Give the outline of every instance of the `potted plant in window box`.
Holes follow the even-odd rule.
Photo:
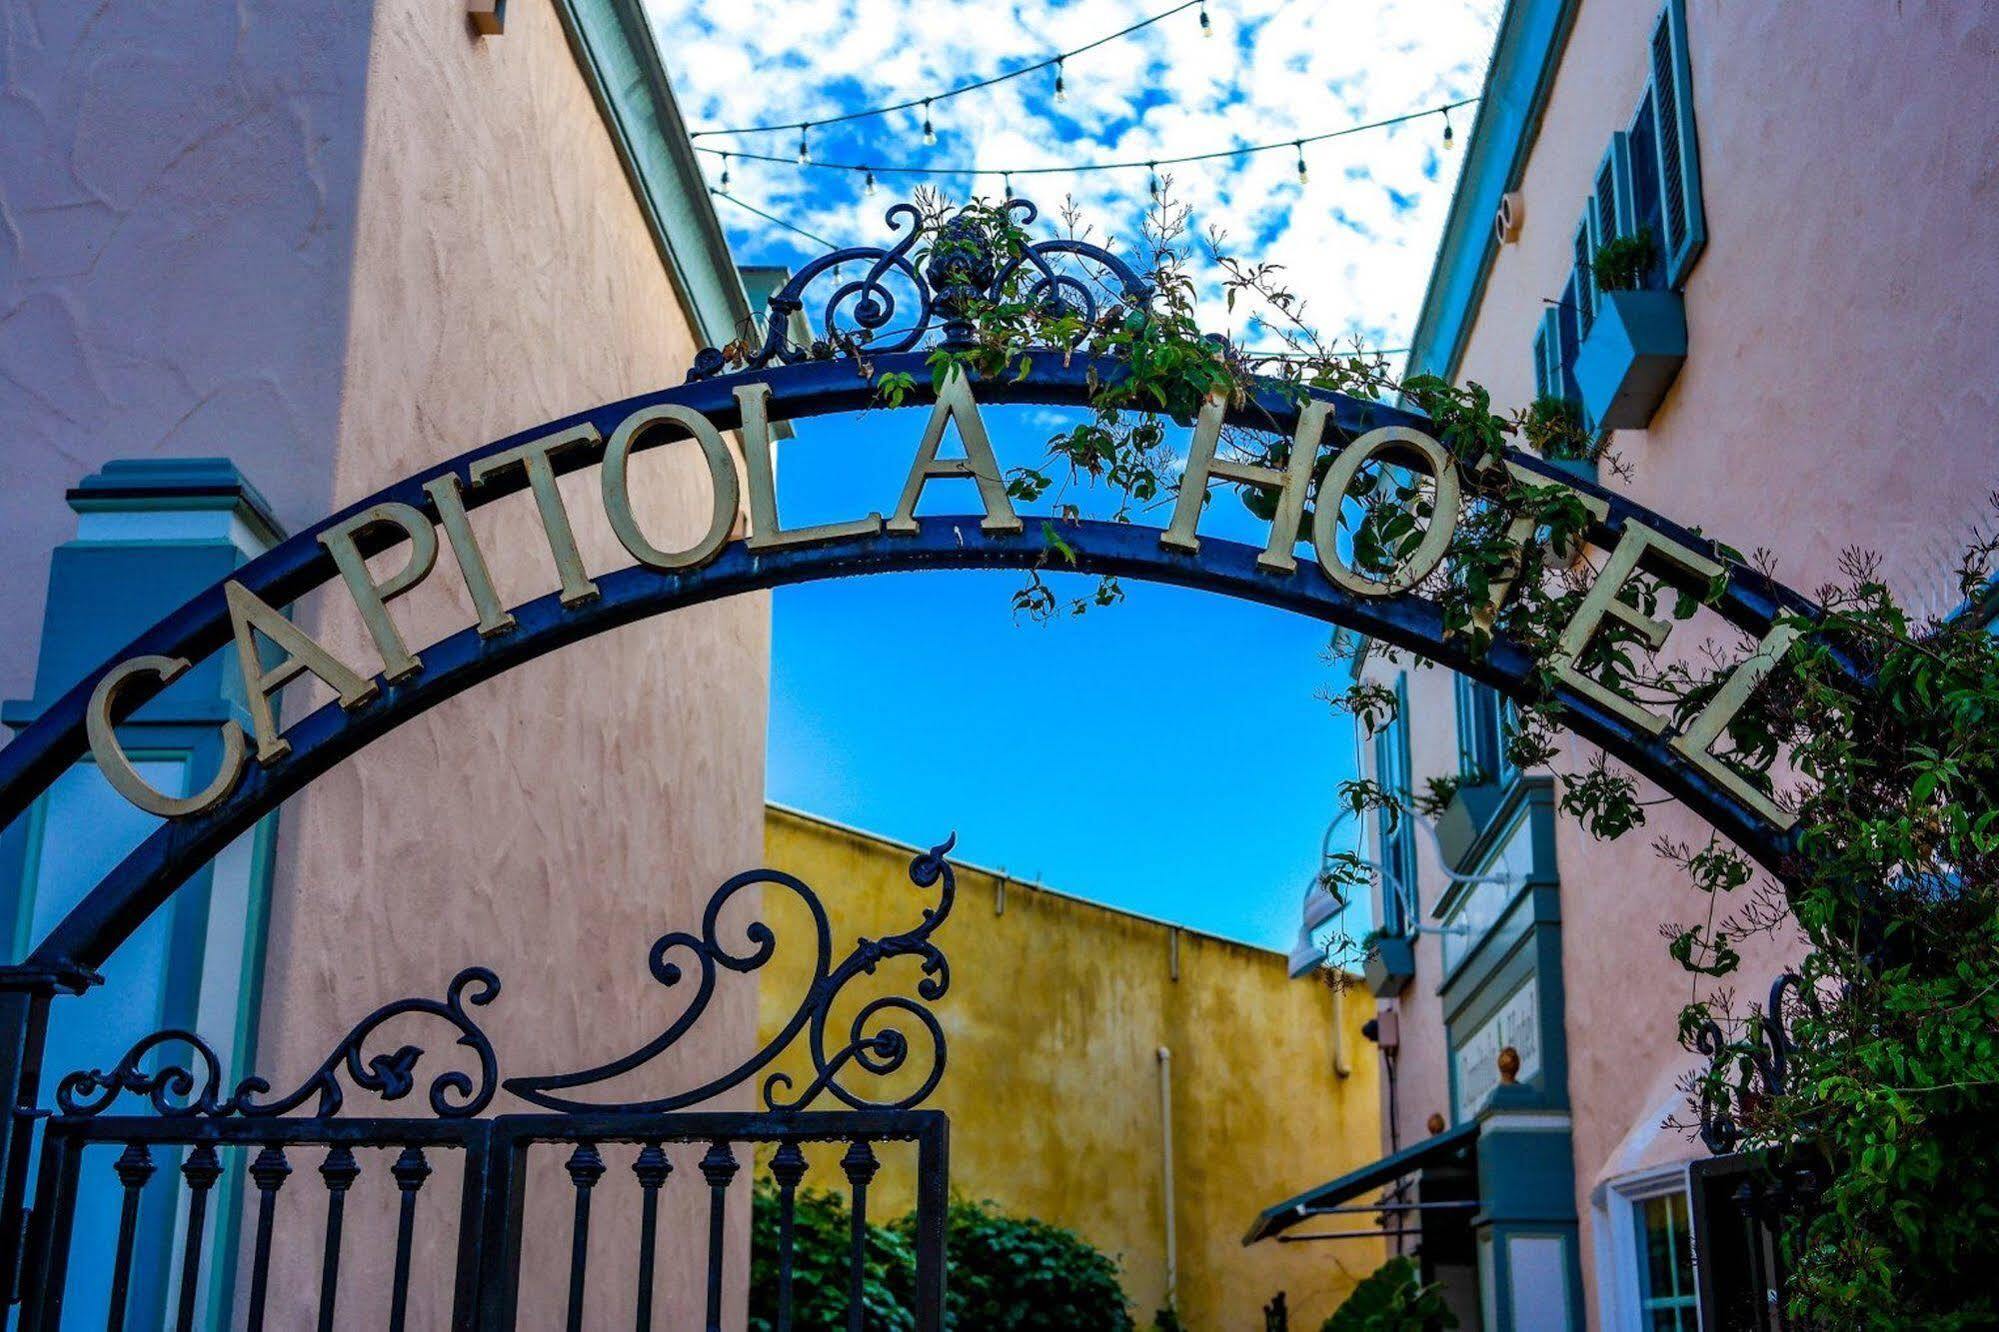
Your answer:
[[[1601,438],[1586,429],[1576,404],[1567,398],[1544,394],[1531,404],[1520,421],[1521,436],[1528,446],[1555,469],[1592,482],[1597,479],[1597,461],[1601,451]]]
[[[1599,290],[1594,319],[1577,352],[1572,370],[1586,409],[1600,430],[1645,428],[1687,357],[1687,335],[1683,297],[1679,292],[1648,287],[1647,280],[1657,268],[1658,253],[1649,228],[1634,235],[1615,238],[1598,248],[1591,266]]]

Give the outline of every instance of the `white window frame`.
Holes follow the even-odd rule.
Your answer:
[[[1649,1332],[1649,1324],[1640,1305],[1644,1287],[1639,1264],[1640,1211],[1646,1202],[1678,1192],[1687,1197],[1690,1228],[1693,1202],[1688,1164],[1682,1161],[1609,1181],[1599,1190],[1596,1203],[1595,1250],[1601,1323],[1605,1332]],[[1700,1256],[1697,1248],[1693,1253],[1695,1275],[1698,1283]],[[1702,1326],[1698,1302],[1694,1307],[1694,1326]]]

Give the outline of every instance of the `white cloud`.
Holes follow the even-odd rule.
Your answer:
[[[1178,156],[1240,144],[1290,140],[1476,95],[1489,53],[1499,0],[1391,0],[1378,4],[1298,0],[1212,0],[1213,38],[1202,39],[1194,9],[1069,61],[1067,103],[1054,103],[1050,70],[934,104],[939,144],[922,146],[920,109],[815,130],[814,158],[885,166],[974,164],[991,169]],[[986,77],[1096,38],[1168,8],[1171,0],[1090,0],[1086,3],[972,0],[647,0],[663,53],[691,128],[817,119]],[[1299,187],[1291,149],[1164,169],[1200,231],[1225,229],[1236,253],[1281,264],[1321,330],[1395,348],[1408,341],[1461,155],[1443,152],[1437,117],[1306,147],[1311,183]],[[842,245],[883,240],[880,211],[914,182],[884,173],[878,198],[863,200],[858,176],[739,159],[732,164],[732,194]],[[1016,176],[1013,187],[1051,211],[1072,194],[1103,235],[1132,238],[1148,199],[1145,168],[1087,175]],[[719,203],[742,258],[798,261],[813,252],[809,244],[743,210]],[[696,140],[790,157],[796,132]],[[1469,107],[1452,118],[1461,146],[1472,122]],[[969,183],[959,176],[939,182],[961,196]],[[1217,328],[1227,320],[1217,300],[1210,311]]]

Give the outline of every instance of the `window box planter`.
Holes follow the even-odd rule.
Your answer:
[[[1464,860],[1503,802],[1506,789],[1495,780],[1475,785],[1461,786],[1436,821],[1436,832],[1444,860],[1454,870],[1462,870]]]
[[[1371,993],[1380,999],[1400,994],[1414,976],[1413,938],[1405,935],[1379,937],[1373,941],[1363,966],[1363,977]]]
[[[1648,290],[1601,292],[1593,324],[1574,357],[1573,375],[1590,418],[1600,430],[1645,428],[1687,357],[1687,335],[1683,297],[1679,292]]]
[[[1598,464],[1592,459],[1562,458],[1548,459],[1542,460],[1550,469],[1594,484],[1598,478]]]

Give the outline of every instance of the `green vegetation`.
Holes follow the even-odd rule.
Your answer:
[[[1645,228],[1632,235],[1615,237],[1599,246],[1592,259],[1591,269],[1598,289],[1607,292],[1641,289],[1658,260],[1658,253],[1652,230]]]
[[[1320,1332],[1431,1332],[1460,1326],[1445,1303],[1440,1285],[1422,1283],[1415,1263],[1407,1257],[1395,1257],[1360,1282],[1338,1309],[1321,1326]]]

